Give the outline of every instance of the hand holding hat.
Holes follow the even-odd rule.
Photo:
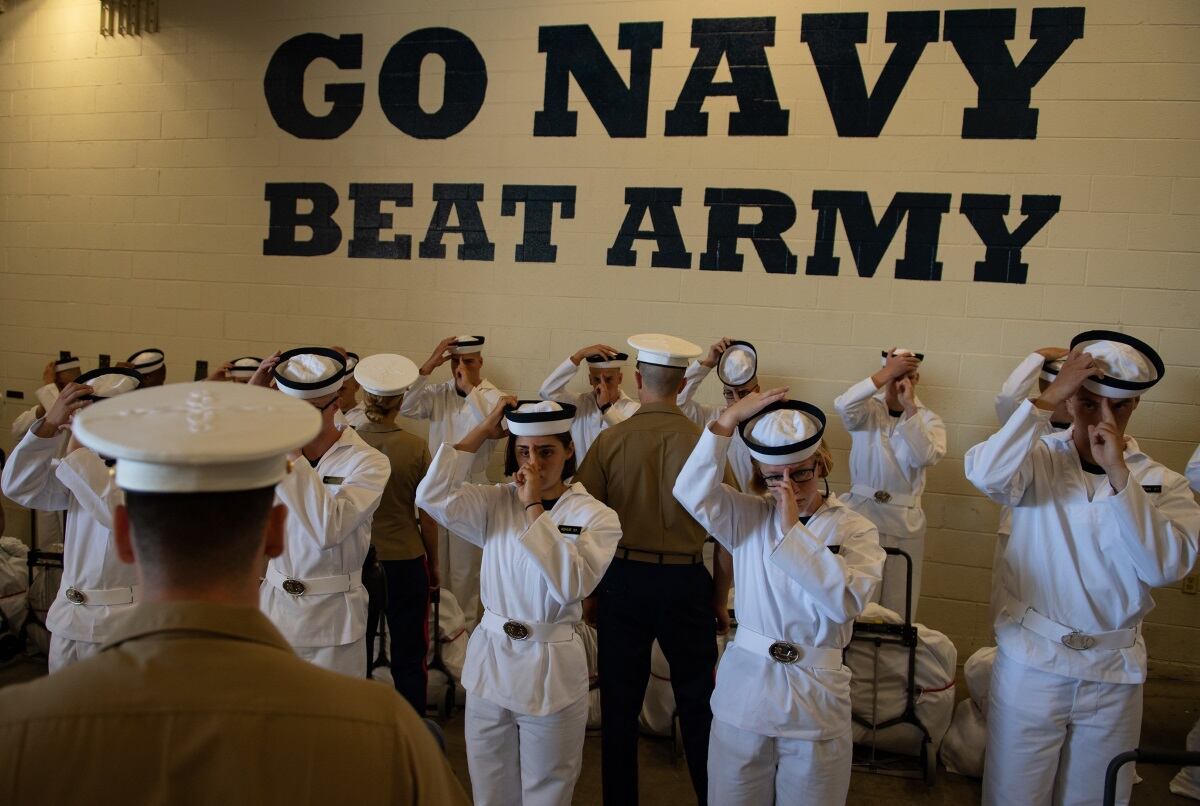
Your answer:
[[[723,410],[710,429],[719,436],[730,436],[740,423],[756,415],[767,406],[777,401],[785,399],[789,390],[789,387],[779,387],[769,390],[750,393]]]
[[[699,363],[711,369],[715,367],[719,361],[721,356],[728,348],[732,340],[726,336],[713,343],[709,349],[708,353],[704,360]]]
[[[893,347],[889,349],[882,370],[873,377],[878,388],[889,382],[918,371],[922,360],[921,356],[906,350]]]
[[[35,433],[40,438],[50,438],[69,425],[75,413],[90,404],[93,387],[72,382],[67,384],[59,395],[53,406],[49,409]]]
[[[459,442],[453,446],[457,450],[474,454],[487,440],[504,438],[506,434],[503,423],[505,414],[508,409],[516,407],[518,401],[514,396],[506,395],[501,397],[486,418],[481,422]]]
[[[1103,373],[1093,356],[1078,348],[1070,352],[1058,372],[1056,377],[1035,402],[1036,407],[1051,411],[1064,401],[1074,396],[1088,378],[1101,377]]]
[[[277,351],[262,362],[249,381],[247,385],[269,387],[273,384],[273,373],[282,356],[282,351]]]
[[[585,359],[594,356],[600,356],[606,359],[610,359],[618,355],[620,351],[608,345],[602,343],[598,343],[581,348],[574,353],[571,357],[572,362],[577,366]]]
[[[459,336],[451,336],[443,339],[436,345],[429,359],[421,366],[419,371],[421,375],[428,375],[432,373],[434,369],[440,366],[450,359],[451,355],[451,348],[458,340]]]

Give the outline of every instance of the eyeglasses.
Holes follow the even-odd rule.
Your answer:
[[[802,482],[810,480],[815,476],[816,466],[790,469],[788,475],[791,480],[797,482]],[[763,480],[769,485],[781,483],[784,477],[783,474],[763,475]]]
[[[742,389],[744,390],[736,390],[727,387],[723,391],[723,395],[726,402],[731,404],[744,398],[753,392],[757,391],[757,387]]]

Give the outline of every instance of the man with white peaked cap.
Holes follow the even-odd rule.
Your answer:
[[[843,498],[845,503],[877,525],[882,546],[904,549],[912,559],[911,614],[915,621],[921,588],[926,521],[921,505],[926,469],[940,461],[946,453],[946,432],[941,418],[925,406],[915,394],[923,355],[900,347],[882,352],[881,369],[837,397],[833,404],[852,440],[850,459],[851,490]],[[888,556],[879,603],[904,617],[905,613],[906,564],[901,557]]]
[[[705,359],[692,361],[685,374],[685,387],[678,400],[681,410],[703,429],[715,420],[726,408],[749,394],[761,391],[757,375],[758,357],[754,346],[748,342],[724,337],[712,345]],[[735,430],[728,453],[728,461],[740,488],[746,490],[753,473],[751,457],[739,433]],[[696,392],[714,367],[717,371],[717,375],[723,385],[724,406],[708,406],[694,400]]]
[[[46,624],[51,636],[48,664],[52,673],[96,653],[111,634],[115,620],[138,601],[139,589],[133,568],[120,561],[112,534],[111,511],[122,499],[103,458],[74,440],[70,427],[76,413],[93,402],[112,398],[139,388],[141,379],[136,371],[124,368],[102,368],[80,375],[76,382],[68,383],[43,418],[37,419],[14,449],[2,472],[3,493],[20,505],[41,510],[67,510],[61,587],[47,614]]]
[[[998,433],[966,452],[966,477],[992,500],[1012,508],[1012,531],[997,569],[1004,605],[994,621],[999,650],[991,680],[984,785],[984,804],[1091,804],[1101,801],[1106,766],[1115,754],[1138,747],[1148,655],[1140,624],[1154,605],[1151,588],[1172,584],[1190,571],[1200,553],[1200,511],[1183,477],[1152,460],[1124,435],[1142,394],[1161,379],[1165,367],[1156,352],[1141,340],[1109,330],[1080,333],[1056,378],[1035,401],[1023,401]],[[1065,400],[1074,424],[1064,432],[1047,433],[1051,412]],[[1129,803],[1133,768],[1125,766],[1118,780],[1117,803]]]
[[[290,350],[264,361],[253,382],[264,386],[272,376],[280,392],[307,402],[321,412],[321,432],[293,455],[293,471],[275,488],[278,499],[288,507],[284,551],[269,562],[261,591],[260,606],[301,657],[321,667],[359,677],[366,677],[366,639],[368,596],[360,578],[369,547],[372,515],[378,506],[391,469],[386,457],[365,443],[351,427],[335,425],[334,416],[346,364],[339,353],[329,348],[307,347]]]
[[[581,461],[596,436],[604,429],[626,419],[636,411],[639,404],[628,397],[621,387],[624,366],[628,359],[628,355],[604,344],[595,344],[581,349],[561,363],[543,383],[539,391],[540,398],[573,405],[577,412],[571,429],[577,460]],[[588,368],[588,378],[591,389],[590,394],[577,394],[567,391],[567,386],[577,370],[585,360]]]
[[[146,348],[131,355],[123,365],[140,373],[143,378],[142,388],[149,388],[164,385],[166,374],[165,354],[160,348]]]
[[[482,376],[484,336],[463,335],[448,337],[440,341],[419,371],[419,376],[407,393],[399,412],[402,416],[429,421],[428,444],[432,454],[444,443],[455,444],[486,418],[504,393]],[[442,585],[452,592],[461,607],[469,630],[473,628],[479,616],[479,578],[482,549],[443,528],[439,539]],[[494,440],[488,440],[476,454],[469,481],[486,484],[488,463],[494,447]],[[452,379],[436,384],[430,384],[430,374],[447,361],[451,364]]]
[[[257,607],[261,563],[284,552],[286,507],[273,505],[275,484],[287,484],[288,454],[315,439],[323,420],[310,406],[256,386],[203,382],[145,390],[87,408],[73,420],[74,435],[94,452],[116,458],[115,482],[124,492],[124,503],[114,511],[114,535],[120,557],[136,570],[143,600],[121,618],[98,655],[41,680],[0,691],[0,803],[148,803],[263,804],[322,803],[456,805],[468,802],[431,735],[411,709],[387,687],[334,674],[301,661]]]
[[[637,384],[642,407],[628,419],[599,433],[575,477],[597,499],[617,512],[623,533],[614,558],[596,592],[602,720],[602,775],[604,803],[610,806],[635,806],[638,802],[638,721],[650,672],[651,647],[656,638],[669,665],[692,786],[701,805],[706,802],[708,747],[718,618],[726,616],[730,579],[724,577],[728,564],[715,561],[715,581],[704,566],[702,553],[707,531],[670,495],[677,477],[700,436],[700,430],[676,405],[688,362],[702,353],[698,346],[667,334],[643,334],[630,337],[629,345],[637,350]],[[735,484],[732,474],[725,472],[726,483]]]
[[[720,662],[712,705],[714,714],[708,765],[710,803],[731,806],[792,803],[841,804],[846,800],[852,764],[850,677],[841,657],[857,619],[879,586],[885,557],[874,525],[821,487],[832,468],[832,456],[823,441],[825,414],[809,403],[785,399],[786,387],[742,396],[708,425],[674,485],[674,495],[733,555],[739,591],[737,634]],[[734,430],[740,430],[754,463],[751,480],[744,493],[722,483],[721,477]]]

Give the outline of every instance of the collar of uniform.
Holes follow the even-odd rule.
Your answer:
[[[684,416],[680,408],[673,402],[657,402],[655,403],[643,404],[633,416],[650,413],[670,413]]]
[[[261,611],[256,607],[185,601],[183,602],[141,603],[133,608],[115,622],[109,639],[102,644],[101,650],[117,646],[125,642],[164,633],[203,633],[216,636],[265,644],[291,653],[290,645]]]

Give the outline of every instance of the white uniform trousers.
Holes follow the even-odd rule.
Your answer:
[[[48,672],[53,673],[67,666],[96,655],[101,647],[101,643],[78,640],[61,637],[57,634],[52,633],[50,641],[48,656]]]
[[[474,806],[569,806],[582,765],[582,757],[590,699],[585,695],[562,710],[543,716],[523,715],[468,693],[465,710],[465,739]]]
[[[711,728],[708,763],[708,806],[782,806],[801,802],[815,806],[840,806],[846,802],[851,775],[853,744],[849,728],[840,738],[821,740],[771,737],[743,730],[714,717]]]
[[[905,602],[907,563],[902,557],[887,555],[878,602],[884,607],[895,612],[903,618],[905,614]],[[898,548],[909,554],[912,559],[912,621],[916,623],[921,584],[925,535],[913,538],[902,536],[887,535],[881,532],[879,536],[881,545],[885,548]]]
[[[298,657],[322,668],[365,680],[367,671],[366,639],[365,635],[359,639],[346,645],[319,647],[293,647]]]
[[[999,650],[992,675],[987,723],[988,735],[983,788],[984,806],[1094,806],[1102,801],[1106,768],[1114,756],[1138,747],[1142,714],[1142,686],[1138,684],[1092,682],[1041,671],[1012,660]],[[1135,770],[1129,763],[1122,768],[1117,785],[1117,804],[1128,804]]]
[[[478,622],[480,613],[480,572],[482,561],[483,549],[439,526],[439,560],[442,586],[451,591],[462,610],[468,631],[472,631]]]

